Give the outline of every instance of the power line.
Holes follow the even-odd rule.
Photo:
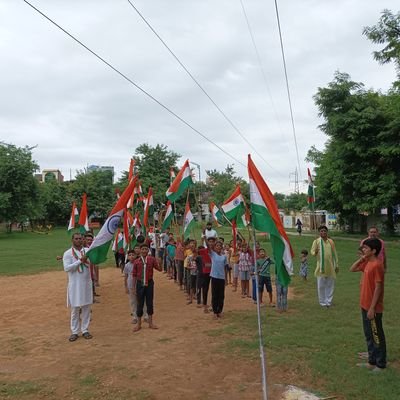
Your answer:
[[[291,98],[289,86],[285,56],[281,29],[280,22],[277,0],[275,0],[275,7],[278,27],[279,33],[280,42],[282,58],[283,62],[284,70],[286,85],[288,99],[290,112],[293,135],[296,151],[297,161],[300,175],[300,179],[302,179],[301,169],[297,141],[296,132],[293,113]]]
[[[77,43],[84,48],[102,62],[119,75],[143,93],[176,118],[181,122],[191,129],[210,143],[216,147],[226,155],[241,165],[245,168],[248,167],[240,161],[235,157],[225,150],[220,146],[214,142],[201,132],[195,128],[189,123],[161,102],[123,73],[91,49],[45,14],[29,2],[26,0],[22,0],[29,6],[50,22],[67,35]]]
[[[179,64],[189,76],[196,84],[199,88],[207,97],[222,115],[225,119],[231,126],[239,135],[254,151],[269,167],[279,174],[282,174],[274,168],[257,150],[252,144],[237,127],[232,121],[218,105],[203,87],[188,69],[173,51],[162,38],[147,20],[143,15],[132,2],[131,0],[127,0],[128,2],[135,11],[149,28],[161,42],[164,46]]]
[[[244,4],[242,0],[240,0],[242,10],[247,26],[251,39],[255,52],[257,60],[267,91],[270,100],[279,128],[284,138],[284,141],[289,151],[289,146],[287,145],[287,141],[286,136],[282,128],[280,121],[270,89],[266,75],[260,55],[251,26]]]

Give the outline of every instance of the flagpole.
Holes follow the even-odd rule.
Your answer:
[[[187,194],[186,199],[184,212],[183,216],[184,217],[185,216],[186,208],[186,204],[188,204],[189,200],[189,194],[190,188],[187,189]],[[185,231],[184,232],[185,225],[185,219],[183,218],[182,223],[182,233],[184,239]]]
[[[221,212],[222,215],[232,228],[232,223],[226,216],[223,211],[222,209]],[[237,229],[237,233],[239,234],[243,241],[245,241],[245,239],[241,232]]]
[[[254,226],[252,224],[253,242],[253,257],[255,278],[256,290],[257,313],[258,327],[259,345],[261,362],[262,376],[262,380],[263,400],[268,400],[267,389],[267,375],[265,358],[265,354],[263,344],[261,317],[260,301],[259,292],[259,282],[257,270],[256,249],[256,234]],[[250,234],[250,228],[249,231]]]

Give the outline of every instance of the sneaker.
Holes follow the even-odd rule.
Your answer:
[[[375,366],[371,371],[371,372],[376,373],[380,373],[384,371],[384,368],[382,368]]]
[[[378,367],[375,367],[377,366],[367,363],[358,363],[355,365],[361,368],[366,368],[370,370],[372,370]]]

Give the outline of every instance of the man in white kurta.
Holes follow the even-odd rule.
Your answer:
[[[332,239],[328,238],[328,228],[325,226],[320,226],[319,229],[320,238],[314,240],[311,249],[311,254],[317,257],[317,264],[315,272],[315,275],[317,279],[317,284],[319,303],[322,307],[330,307],[332,304],[335,285],[336,274],[339,272],[338,260],[335,245]]]
[[[63,256],[63,263],[64,269],[68,274],[67,302],[67,306],[71,308],[71,335],[69,339],[71,342],[77,340],[80,332],[85,339],[91,339],[92,337],[88,330],[90,321],[90,314],[91,304],[93,303],[92,282],[89,265],[89,261],[86,255],[81,234],[75,233],[72,237],[72,247],[66,251]]]

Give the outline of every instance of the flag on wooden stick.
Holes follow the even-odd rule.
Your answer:
[[[120,222],[129,199],[134,189],[136,182],[136,177],[129,184],[115,205],[100,231],[95,238],[87,253],[89,258],[92,263],[97,264],[104,262],[107,258],[107,253],[115,232],[119,226]]]
[[[79,220],[79,213],[75,202],[72,203],[72,208],[70,217],[69,224],[67,229],[68,233],[72,230],[76,228],[75,227]]]
[[[250,196],[251,222],[256,230],[269,233],[275,262],[278,279],[281,285],[286,286],[290,283],[290,276],[293,272],[293,258],[294,254],[281,220],[276,202],[270,190],[249,155],[248,158],[248,169],[250,188]]]
[[[82,203],[81,210],[78,223],[80,232],[83,234],[89,231],[88,215],[87,206],[87,196],[85,192],[82,197]]]
[[[189,160],[186,160],[183,166],[171,184],[169,188],[166,193],[166,197],[172,202],[173,202],[180,198],[180,197],[186,189],[190,187],[193,183],[191,172],[189,165]]]

